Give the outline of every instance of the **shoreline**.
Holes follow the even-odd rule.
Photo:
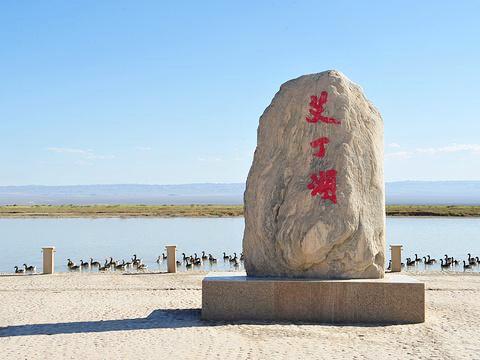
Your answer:
[[[206,218],[220,218],[243,217],[243,205],[197,205],[190,205],[35,205],[31,206],[15,205],[0,206],[0,218],[133,218],[144,217],[167,218],[179,217]],[[386,216],[393,217],[466,217],[472,218],[480,217],[480,206],[426,205],[386,205]]]
[[[0,309],[0,350],[5,358],[76,358],[80,356],[94,359],[112,357],[113,353],[125,358],[152,358],[165,357],[216,358],[231,354],[241,359],[264,358],[291,358],[293,353],[297,358],[370,358],[373,352],[393,359],[408,358],[458,358],[461,353],[466,358],[475,358],[480,340],[478,328],[480,276],[469,274],[408,274],[426,285],[426,323],[410,325],[375,325],[363,326],[343,324],[337,325],[294,322],[218,322],[201,320],[202,293],[201,286],[205,274],[144,274],[136,276],[120,276],[116,274],[86,275],[59,274],[40,276],[15,276],[3,277],[0,287],[3,305]],[[193,356],[189,349],[195,349]]]

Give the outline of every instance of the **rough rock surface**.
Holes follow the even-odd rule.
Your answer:
[[[384,273],[385,251],[385,212],[383,166],[383,122],[380,114],[364,95],[360,87],[337,71],[326,71],[321,73],[303,76],[284,83],[260,119],[257,147],[248,177],[245,195],[245,231],[243,241],[246,271],[249,276],[274,276],[324,278],[382,278]],[[336,176],[336,191],[324,191],[333,183],[322,181],[322,170],[327,180]],[[311,195],[316,189],[312,186],[314,173],[320,185],[317,195]],[[312,146],[310,142],[322,138],[329,139],[322,145]],[[329,97],[321,101],[324,90]],[[327,173],[334,169],[337,174]]]

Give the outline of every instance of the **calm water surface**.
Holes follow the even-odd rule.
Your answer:
[[[195,252],[200,256],[202,249],[218,258],[218,265],[209,270],[235,270],[228,262],[224,263],[222,259],[223,251],[231,254],[235,252],[240,253],[244,224],[243,218],[140,218],[120,219],[116,218],[98,219],[85,219],[0,219],[0,248],[3,256],[0,265],[0,272],[12,272],[15,265],[32,264],[41,270],[41,247],[51,245],[56,246],[56,271],[66,271],[66,259],[71,258],[78,263],[80,259],[86,261],[91,257],[97,260],[103,260],[107,257],[129,260],[134,253],[141,257],[148,266],[149,270],[164,269],[165,264],[158,265],[155,261],[158,255],[165,251],[165,245],[176,243],[180,259],[182,251],[189,255]],[[398,243],[404,245],[404,257],[413,256],[415,252],[422,256],[428,254],[437,259],[446,254],[461,259],[466,258],[467,251],[480,257],[480,219],[474,218],[387,218],[387,244]],[[425,269],[424,265],[419,264],[416,269]],[[429,268],[439,269],[438,265]],[[464,271],[459,266],[457,271]]]

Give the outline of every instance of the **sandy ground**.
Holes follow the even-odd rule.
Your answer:
[[[424,324],[385,326],[336,326],[328,325],[260,323],[233,324],[204,322],[200,320],[201,292],[201,281],[205,273],[120,275],[116,274],[61,274],[50,276],[0,276],[0,358],[5,359],[66,359],[84,357],[91,359],[177,358],[182,359],[213,358],[246,359],[298,358],[331,359],[431,359],[435,358],[454,359],[480,359],[480,274],[446,274],[434,272],[414,274],[417,278],[427,283],[427,320]]]

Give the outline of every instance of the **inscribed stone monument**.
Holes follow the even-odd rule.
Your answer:
[[[245,229],[243,245],[247,275],[254,276],[298,277],[326,279],[380,278],[384,277],[385,251],[385,211],[383,165],[383,121],[379,112],[366,98],[361,88],[339,72],[334,70],[300,77],[283,84],[260,119],[257,147],[248,177],[245,195]]]

